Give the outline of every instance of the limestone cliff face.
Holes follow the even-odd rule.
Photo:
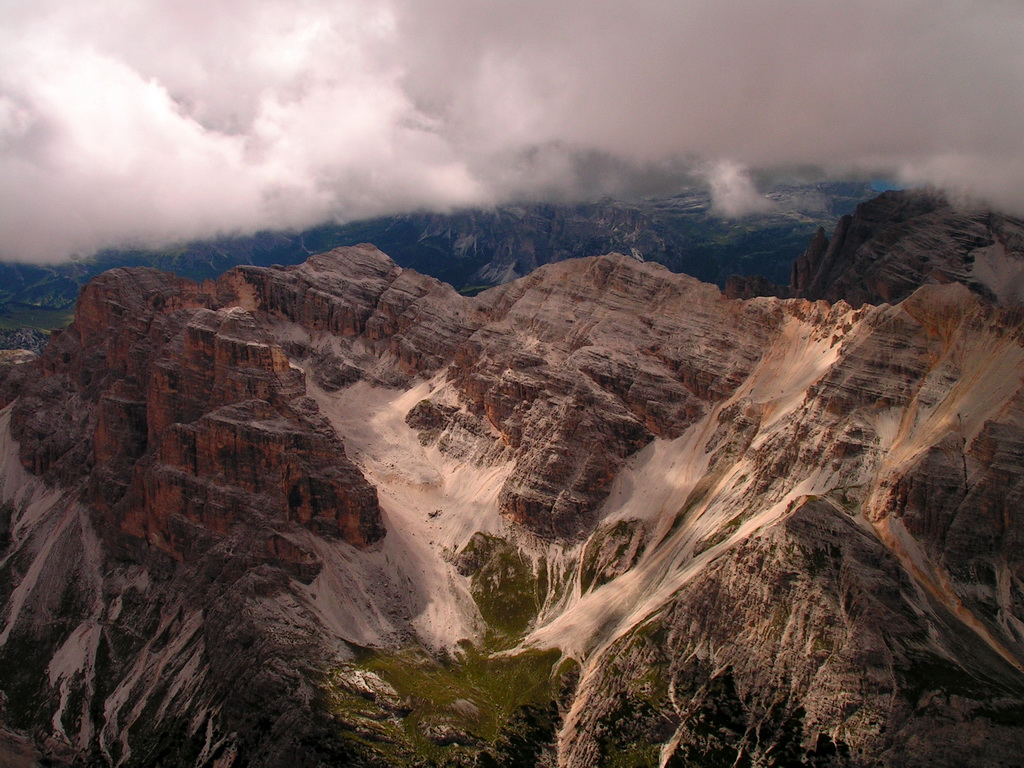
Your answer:
[[[776,298],[728,299],[712,286],[618,255],[558,263],[472,298],[397,266],[371,246],[319,254],[298,268],[237,269],[201,287],[148,270],[110,272],[84,292],[77,321],[35,362],[0,369],[0,599],[0,683],[3,724],[25,731],[55,762],[118,765],[650,765],[987,765],[1014,760],[1024,742],[1024,519],[1024,313],[962,284],[926,284],[898,304],[878,306]],[[811,275],[829,248],[821,241],[801,274]]]
[[[383,536],[375,492],[345,455],[343,445],[305,396],[305,380],[257,318],[239,306],[217,309],[216,292],[153,270],[115,270],[90,283],[82,293],[74,324],[55,341],[40,360],[37,386],[26,387],[12,413],[12,433],[20,440],[22,465],[60,485],[84,483],[83,498],[99,512],[102,523],[162,548],[181,559],[193,545],[186,524],[198,523],[205,532],[223,535],[238,522],[295,523],[364,547]]]
[[[496,288],[475,299],[461,297],[435,280],[400,270],[375,249],[359,247],[322,255],[288,271],[238,268],[222,281],[254,308],[313,333],[330,335],[330,343],[315,341],[312,348],[292,347],[296,356],[311,355],[314,380],[328,388],[363,378],[393,386],[446,370],[463,408],[496,432],[515,467],[501,491],[501,512],[536,533],[547,536],[576,536],[588,530],[614,476],[627,457],[658,436],[675,436],[710,404],[728,396],[757,357],[762,338],[756,320],[745,320],[714,288],[686,278],[673,278],[659,265],[636,268],[636,261],[623,256],[549,266],[517,283]],[[691,303],[696,311],[684,321],[677,308]],[[588,445],[587,452],[564,451],[566,444]]]
[[[499,505],[505,514],[541,535],[572,536],[586,531],[624,460],[656,437],[675,438],[707,411],[709,406],[728,397],[759,357],[763,336],[756,322],[744,317],[711,286],[672,276],[657,264],[638,267],[627,257],[613,256],[599,260],[548,266],[515,284],[490,291],[480,298],[491,321],[460,349],[448,374],[471,412],[484,416],[518,460],[502,491]],[[694,310],[684,319],[678,310],[685,305]],[[586,446],[585,450],[565,450],[569,446]]]

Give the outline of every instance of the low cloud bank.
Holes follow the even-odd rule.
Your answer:
[[[931,183],[1024,215],[1024,45],[1024,5],[986,0],[855,0],[839,5],[796,0],[761,0],[715,5],[689,0],[506,2],[399,0],[342,3],[324,0],[123,3],[118,0],[44,0],[30,4],[3,0],[5,24],[0,29],[0,258],[51,262],[112,245],[158,243],[267,228],[293,228],[422,208],[440,210],[526,199],[568,200],[612,194],[658,192],[703,179],[721,216],[737,216],[766,209],[750,174],[811,167],[831,177],[888,177],[910,184]]]

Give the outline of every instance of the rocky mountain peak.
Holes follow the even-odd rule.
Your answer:
[[[374,490],[345,456],[344,448],[305,395],[304,373],[290,362],[263,319],[237,305],[221,306],[219,295],[232,295],[237,276],[226,277],[222,284],[201,286],[149,268],[112,270],[88,285],[79,299],[75,322],[50,345],[37,368],[33,397],[20,396],[12,413],[12,432],[20,440],[22,465],[56,483],[85,482],[85,498],[102,514],[101,523],[167,550],[176,557],[187,557],[198,531],[226,534],[238,520],[296,523],[365,547],[383,534]]]
[[[832,301],[845,300],[854,305],[900,302],[923,284],[962,283],[988,302],[1014,306],[1024,302],[1024,220],[983,209],[955,205],[935,190],[889,191],[858,206],[853,214],[841,217],[830,239],[820,227],[803,254],[794,261],[790,286],[774,286],[761,278],[732,278],[727,292],[738,299],[760,295],[792,296]]]

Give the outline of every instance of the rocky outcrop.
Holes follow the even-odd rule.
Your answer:
[[[1023,692],[1020,673],[989,648],[953,661],[933,633],[963,642],[946,610],[916,593],[910,578],[879,540],[821,500],[808,500],[777,524],[735,547],[705,570],[658,615],[605,650],[607,659],[575,705],[580,717],[566,762],[575,765],[607,765],[652,743],[666,744],[667,764],[814,766],[918,765],[926,755],[930,765],[991,765],[1013,752],[1021,737],[1020,729],[997,726],[1016,711]],[[656,680],[643,677],[649,669],[661,670]]]
[[[657,436],[671,438],[681,433],[712,405],[730,395],[759,356],[760,330],[739,317],[714,287],[672,275],[658,265],[637,266],[629,258],[617,255],[578,264],[552,265],[511,286],[494,289],[478,299],[492,321],[472,335],[458,351],[448,374],[470,411],[486,419],[518,460],[499,498],[503,512],[536,533],[548,536],[576,536],[588,530],[611,482],[626,459]],[[750,341],[736,342],[722,331],[735,321],[751,331]],[[683,324],[673,310],[686,304],[694,310]],[[566,451],[565,445],[588,446],[584,451]],[[495,332],[508,326],[512,333]]]
[[[473,432],[495,431],[502,441],[491,453],[512,458],[516,464],[501,493],[501,511],[536,534],[573,537],[588,531],[614,477],[626,458],[656,437],[676,436],[713,403],[729,395],[757,359],[763,336],[756,320],[742,320],[714,287],[674,276],[657,264],[637,268],[634,260],[624,256],[546,266],[523,281],[468,299],[432,279],[399,269],[377,250],[367,246],[319,255],[300,267],[276,270],[238,268],[224,277],[215,290],[222,298],[299,327],[311,336],[308,343],[293,342],[289,353],[307,363],[318,386],[335,390],[359,379],[403,387],[414,377],[447,372],[465,414],[458,417]],[[735,342],[725,329],[737,321],[750,331],[750,341]],[[684,324],[670,311],[687,303],[696,309]],[[589,445],[587,452],[565,452],[566,443]]]
[[[726,284],[726,294],[732,298],[751,298],[759,296],[796,297],[835,302],[843,299],[854,306],[901,302],[924,284],[962,283],[983,300],[1000,305],[1019,306],[1024,300],[1024,220],[983,209],[954,205],[936,190],[887,191],[876,198],[858,205],[854,214],[841,216],[830,239],[820,227],[802,254],[793,263],[789,286],[776,285],[762,276],[731,276]]]
[[[956,207],[935,190],[888,191],[875,199],[858,206],[854,215],[842,217],[829,241],[820,229],[803,255],[794,263],[791,287],[795,296],[833,301],[843,299],[856,306],[866,303],[896,303],[906,298],[922,284],[960,282],[985,299],[1004,304],[1021,304],[1021,276],[1024,272],[1024,221],[986,210]]]
[[[613,578],[535,634],[539,641],[565,644],[575,621],[588,621],[603,595],[609,607],[649,600],[645,608],[599,613],[591,628],[601,638],[589,652],[576,701],[566,716],[559,753],[568,765],[611,765],[631,754],[673,765],[703,764],[826,765],[986,765],[1004,758],[1024,736],[1013,722],[1024,688],[1018,588],[1019,557],[1006,548],[1016,539],[1017,480],[1006,473],[1019,452],[1021,347],[1018,311],[992,309],[961,286],[930,286],[897,307],[822,310],[821,305],[786,304],[800,321],[827,331],[806,361],[829,361],[792,394],[789,373],[799,369],[799,354],[779,367],[770,347],[757,370],[774,372],[765,381],[756,372],[742,393],[688,437],[693,447],[679,447],[680,463],[700,465],[669,522],[660,516],[645,535],[616,524],[598,529],[581,561],[580,582],[588,585],[589,548],[625,556],[640,543],[647,547],[621,580]],[[680,471],[667,446],[622,483],[657,499],[664,474]],[[651,579],[673,596],[650,601]]]
[[[25,387],[12,415],[12,433],[20,440],[22,465],[61,486],[84,482],[84,496],[100,514],[99,522],[160,547],[179,558],[187,557],[197,538],[186,523],[198,523],[203,532],[223,535],[239,521],[294,523],[326,535],[337,535],[355,546],[366,546],[383,536],[374,490],[346,457],[342,443],[306,398],[304,377],[257,318],[239,306],[216,310],[218,286],[203,287],[153,270],[117,270],[93,281],[82,293],[74,325],[56,339],[39,362],[38,385]]]
[[[748,299],[762,297],[790,298],[794,295],[792,291],[785,287],[773,283],[765,277],[758,275],[745,276],[731,275],[726,281],[723,292],[726,297],[732,299]]]
[[[829,246],[829,240],[823,227],[819,227],[815,234],[811,239],[805,251],[795,259],[792,267],[790,287],[798,291],[804,291],[810,284],[818,272]],[[850,217],[840,218],[844,231],[850,218]],[[837,224],[835,237],[840,235],[840,225]]]

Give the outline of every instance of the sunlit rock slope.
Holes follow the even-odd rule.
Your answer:
[[[618,255],[557,263],[473,298],[396,265],[370,245],[324,253],[292,268],[239,268],[200,286],[153,270],[115,270],[97,278],[81,296],[75,323],[36,360],[0,369],[0,601],[0,724],[57,764],[245,766],[1012,765],[1024,746],[1024,386],[1024,311],[994,305],[962,285],[925,286],[896,306],[724,297],[712,286]]]

